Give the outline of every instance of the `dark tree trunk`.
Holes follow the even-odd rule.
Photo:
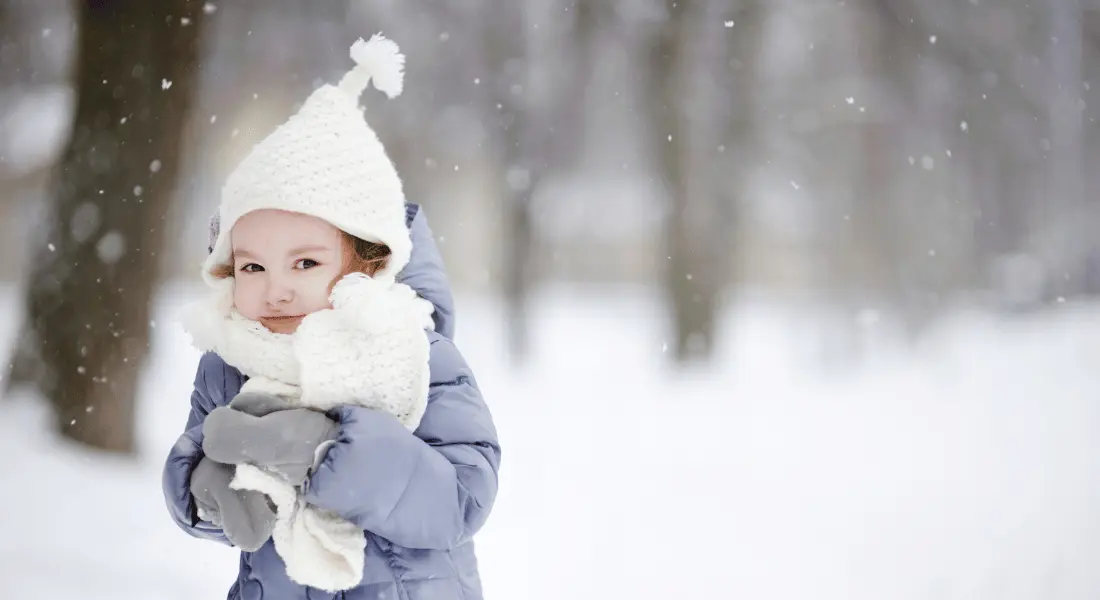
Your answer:
[[[201,0],[87,0],[80,4],[78,56],[74,70],[78,97],[72,136],[55,172],[42,237],[37,241],[26,293],[25,322],[17,344],[10,384],[30,384],[55,407],[56,425],[63,436],[91,447],[119,453],[135,452],[134,413],[138,377],[149,347],[151,302],[158,277],[159,256],[170,225],[166,220],[176,183],[182,136],[192,96],[204,10]]]
[[[727,68],[726,53],[694,36],[705,35],[699,25],[707,17],[705,5],[667,1],[667,19],[653,35],[648,46],[645,101],[653,135],[652,142],[657,150],[658,180],[668,192],[669,210],[665,222],[666,258],[665,285],[670,301],[675,339],[673,347],[675,361],[683,363],[708,360],[713,354],[719,305],[729,263],[728,217],[733,208],[722,203],[732,199],[719,189],[717,166],[720,160],[716,146],[719,142],[738,143],[744,140],[725,140],[740,130],[732,125],[717,134],[709,130],[721,112],[715,105],[714,90],[706,89],[698,69]],[[704,114],[691,114],[694,109]]]
[[[489,72],[493,73],[492,82],[484,99],[487,103],[489,136],[494,146],[494,158],[497,163],[503,226],[503,246],[501,288],[505,303],[509,352],[514,361],[523,361],[529,346],[527,319],[532,227],[530,197],[536,175],[526,153],[525,133],[529,87],[524,60],[528,58],[524,35],[525,7],[517,3],[509,3],[493,8],[492,26],[487,26],[483,32],[481,51]]]

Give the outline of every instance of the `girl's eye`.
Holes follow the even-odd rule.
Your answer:
[[[250,263],[243,265],[239,270],[246,273],[252,273],[261,272],[265,269],[263,267],[255,263]]]
[[[312,259],[301,259],[296,263],[296,267],[305,270],[318,266],[320,266],[318,262]]]

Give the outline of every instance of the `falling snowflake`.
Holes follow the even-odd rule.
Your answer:
[[[100,211],[99,206],[92,202],[82,202],[75,210],[70,221],[70,229],[72,237],[77,243],[83,243],[93,235],[100,225]]]
[[[125,241],[122,235],[115,231],[111,231],[101,238],[97,244],[96,248],[99,259],[105,264],[116,264],[125,252]]]
[[[846,102],[850,105],[854,104],[854,102],[855,100],[853,96],[850,96],[846,97]]]
[[[217,8],[215,4],[211,2],[204,3],[203,9],[205,14],[209,15],[215,12]]]
[[[162,164],[159,159],[155,159],[150,163],[149,168],[150,172],[155,173],[159,172],[162,168]]]
[[[167,79],[162,79],[161,86],[162,90],[166,90],[172,87],[172,83],[173,82]]]
[[[217,115],[212,115],[210,118],[209,122],[212,124],[214,124],[215,123],[217,119]]]
[[[186,26],[190,25],[191,21],[191,19],[187,17],[181,17],[180,21],[181,25],[186,27]]]
[[[734,23],[735,24],[733,20],[729,20],[724,22],[724,24],[726,28],[730,28],[734,27]]]
[[[937,40],[937,36],[935,35],[931,35],[929,38],[929,42],[934,45],[935,44]]]
[[[791,179],[790,184],[795,190],[800,190],[800,187],[798,183]]]
[[[959,126],[961,131],[968,131],[968,126],[969,128],[967,121],[961,121]]]

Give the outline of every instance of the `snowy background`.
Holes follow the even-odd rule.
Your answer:
[[[150,305],[148,351],[137,361],[136,446],[129,455],[91,449],[64,436],[49,395],[27,384],[0,389],[0,598],[116,600],[223,598],[237,570],[235,552],[182,534],[167,516],[159,484],[163,458],[183,427],[197,355],[176,321],[180,307],[202,290],[195,275],[221,180],[245,150],[287,115],[312,87],[343,73],[349,41],[383,28],[410,56],[407,93],[391,104],[368,99],[367,113],[405,178],[409,197],[425,206],[456,289],[459,347],[474,368],[498,425],[504,452],[498,505],[477,541],[487,599],[649,598],[1070,600],[1100,596],[1100,254],[1097,250],[1095,82],[1100,70],[1100,16],[1088,3],[754,0],[677,3],[654,0],[471,2],[452,7],[429,2],[268,0],[263,3],[204,2],[194,104],[179,140],[180,169]],[[18,353],[36,257],[77,237],[94,242],[113,224],[54,218],[56,166],[69,140],[78,91],[73,83],[79,14],[64,0],[0,0],[0,253],[0,345]],[[78,311],[97,297],[61,297],[62,310]],[[164,157],[139,156],[139,170]]]
[[[804,352],[805,322],[774,305],[749,305],[728,315],[724,350],[713,368],[671,375],[661,357],[660,307],[644,296],[591,296],[565,289],[540,301],[535,322],[540,341],[530,366],[516,371],[501,361],[504,344],[492,300],[462,296],[458,342],[476,370],[497,420],[505,450],[497,508],[478,541],[487,598],[577,599],[698,597],[790,599],[1086,599],[1100,592],[1100,455],[1096,446],[1100,386],[1093,363],[1100,347],[1100,310],[1086,305],[1012,322],[981,315],[959,315],[912,352],[885,352],[864,366],[841,374],[814,368]],[[165,325],[157,328],[155,349],[141,387],[139,461],[112,459],[59,443],[39,402],[19,397],[6,399],[0,429],[0,507],[0,582],[6,598],[120,600],[219,598],[236,575],[233,551],[187,537],[167,518],[159,485],[161,462],[186,417],[188,390],[197,358],[180,329]],[[187,294],[172,292],[158,302],[158,313],[169,316]]]

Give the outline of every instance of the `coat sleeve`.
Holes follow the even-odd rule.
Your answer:
[[[202,426],[207,414],[217,406],[211,392],[211,382],[220,390],[224,390],[224,384],[219,384],[210,380],[224,375],[225,365],[215,354],[207,354],[201,358],[192,393],[190,413],[183,433],[169,452],[162,475],[162,488],[170,515],[183,530],[194,537],[216,541],[231,545],[221,528],[197,518],[194,500],[190,491],[191,472],[202,457]]]
[[[347,404],[336,411],[342,431],[306,484],[306,501],[318,507],[331,510],[366,530],[406,548],[445,550],[460,545],[473,536],[487,520],[496,496],[500,450],[495,427],[469,367],[451,341],[431,332],[429,405],[416,432],[411,434],[393,415]]]

